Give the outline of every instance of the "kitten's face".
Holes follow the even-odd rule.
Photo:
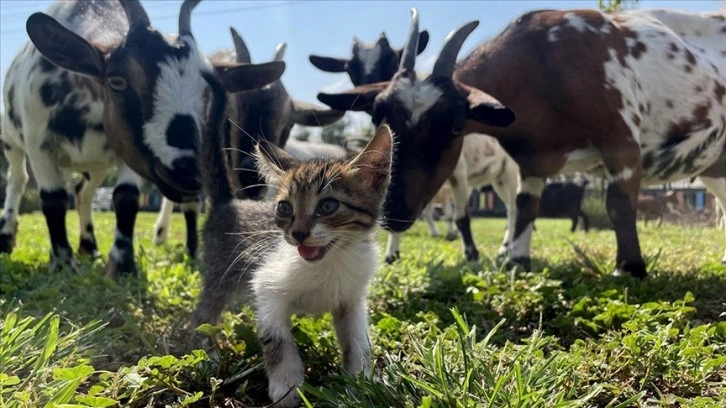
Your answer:
[[[274,184],[278,192],[276,197],[275,220],[283,232],[285,240],[298,248],[298,253],[304,259],[311,262],[322,260],[331,250],[340,249],[368,238],[378,222],[390,175],[391,138],[386,126],[384,131],[379,131],[366,148],[356,157],[346,162],[327,160],[315,160],[307,162],[298,162],[281,150],[270,144],[257,147],[258,166],[270,184]]]

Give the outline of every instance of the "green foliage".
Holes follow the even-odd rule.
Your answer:
[[[324,407],[582,407],[678,406],[711,407],[726,405],[726,270],[717,259],[723,249],[723,233],[713,228],[691,228],[665,225],[660,228],[641,228],[640,236],[650,275],[645,281],[612,277],[615,248],[613,231],[569,232],[569,220],[539,220],[533,240],[533,273],[506,269],[493,260],[506,222],[501,219],[475,219],[471,227],[483,259],[478,263],[463,262],[460,243],[430,238],[424,226],[417,224],[402,237],[402,259],[394,265],[383,265],[373,281],[369,298],[369,330],[375,369],[371,376],[350,376],[341,372],[339,351],[329,315],[318,318],[298,316],[293,319],[293,333],[307,368],[306,381],[301,391],[305,406]],[[202,285],[198,265],[184,256],[182,215],[175,212],[169,245],[155,248],[150,243],[155,214],[140,213],[136,241],[141,278],[105,279],[103,261],[83,260],[78,274],[68,271],[49,273],[46,265],[49,248],[42,214],[22,215],[18,246],[11,256],[0,255],[0,315],[0,407],[74,406],[79,407],[146,407],[264,406],[269,404],[253,310],[241,303],[229,308],[218,326],[205,325],[196,330],[196,337],[215,336],[217,347],[190,348],[191,329],[187,323]],[[112,214],[96,214],[96,230],[102,254],[110,248],[115,223]],[[68,222],[71,242],[77,242],[77,217],[71,213]]]
[[[598,0],[598,8],[603,11],[608,13],[620,11],[630,9],[637,7],[639,0]]]

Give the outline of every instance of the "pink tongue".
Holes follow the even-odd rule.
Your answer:
[[[318,256],[321,248],[313,246],[299,245],[298,247],[298,251],[299,255],[305,259],[310,259],[314,258]]]

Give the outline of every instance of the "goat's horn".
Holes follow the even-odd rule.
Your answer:
[[[407,43],[403,50],[399,68],[399,71],[414,71],[415,67],[415,59],[417,52],[419,36],[419,22],[418,11],[413,7],[411,11],[412,17]]]
[[[275,52],[273,56],[273,61],[283,61],[284,59],[284,55],[287,47],[286,43],[280,43],[276,48]]]
[[[249,51],[246,44],[237,30],[230,26],[230,30],[233,41],[236,54],[236,61],[239,63],[251,63],[251,59]]]
[[[140,24],[146,27],[150,26],[150,21],[148,15],[139,1],[140,0],[126,0],[122,1],[119,1],[127,17],[128,22],[130,26],[136,24]]]
[[[432,72],[432,76],[443,76],[452,77],[458,54],[465,40],[478,25],[479,21],[472,21],[453,31],[446,37],[444,44],[435,64]]]
[[[198,5],[201,0],[185,0],[182,5],[180,10],[179,19],[179,35],[182,36],[189,35],[187,36],[192,36],[191,23],[191,13],[194,8]]]

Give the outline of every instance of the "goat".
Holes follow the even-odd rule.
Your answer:
[[[661,226],[664,215],[671,212],[674,205],[680,204],[680,200],[677,194],[672,190],[662,195],[639,195],[637,205],[637,210],[643,219],[645,225],[647,225],[648,219],[657,220],[657,226]]]
[[[18,206],[28,178],[25,166],[26,155],[39,185],[42,209],[48,227],[51,244],[51,269],[66,265],[76,269],[76,261],[68,241],[65,223],[68,201],[65,183],[70,171],[82,172],[85,180],[77,186],[76,195],[81,229],[79,253],[96,256],[98,252],[92,221],[91,198],[111,167],[118,166],[118,176],[113,198],[117,221],[114,240],[106,266],[107,275],[137,272],[133,252],[133,230],[138,207],[140,176],[151,180],[166,196],[178,201],[194,200],[200,192],[199,142],[205,119],[204,96],[208,89],[207,76],[216,74],[239,89],[261,86],[278,78],[284,69],[284,63],[255,66],[239,64],[214,67],[206,62],[199,50],[191,30],[190,14],[200,0],[187,0],[182,4],[179,16],[179,35],[166,38],[152,27],[147,14],[138,0],[121,1],[58,1],[50,6],[48,13],[35,13],[28,18],[26,28],[30,38],[9,67],[3,91],[6,109],[2,132],[4,153],[10,165],[4,212],[0,222],[0,252],[10,253],[14,247],[18,226]]]
[[[508,225],[502,245],[498,251],[500,255],[505,253],[511,240],[509,231],[513,230],[516,187],[518,182],[517,167],[495,140],[485,135],[479,135],[467,139],[467,146],[462,150],[469,153],[462,154],[453,173],[446,181],[452,186],[454,198],[454,213],[451,218],[458,224],[469,224],[468,208],[469,198],[474,186],[496,183],[495,190],[507,206]],[[352,83],[356,86],[391,80],[396,72],[403,49],[392,50],[384,33],[375,44],[364,44],[356,38],[352,48],[352,57],[348,59],[333,58],[310,55],[310,62],[323,71],[332,72],[347,72]],[[390,264],[400,257],[400,237],[394,232],[389,232],[385,261]],[[468,259],[478,259],[478,252],[468,227],[463,234],[463,248]],[[421,215],[433,235],[439,234],[431,218],[431,205],[427,204]],[[429,35],[425,30],[418,34],[418,42],[415,53],[420,54],[428,43]],[[458,233],[453,223],[449,222],[447,238],[454,239]]]
[[[571,228],[571,232],[575,232],[580,219],[582,219],[583,227],[585,232],[589,231],[589,218],[586,213],[582,210],[582,202],[584,197],[585,187],[588,183],[586,179],[582,184],[577,184],[570,182],[551,182],[545,185],[542,191],[539,208],[539,217],[546,218],[570,218],[572,221]]]
[[[320,93],[317,98],[335,109],[372,111],[374,124],[387,123],[397,135],[392,183],[385,204],[385,228],[399,233],[409,228],[427,202],[451,174],[468,134],[481,133],[494,136],[519,166],[521,180],[516,199],[517,216],[508,258],[529,270],[531,235],[546,177],[581,171],[608,178],[606,205],[615,230],[617,246],[615,275],[625,272],[642,279],[647,275],[635,224],[637,196],[641,185],[661,184],[697,175],[722,203],[726,202],[726,17],[723,12],[693,13],[659,10],[638,10],[606,14],[595,10],[533,11],[520,16],[496,37],[480,45],[457,65],[456,58],[464,41],[479,23],[475,21],[464,25],[448,36],[429,77],[419,80],[414,69],[418,35],[418,13],[414,10],[411,29],[398,71],[391,81],[357,87],[339,94]]]
[[[225,141],[227,165],[236,168],[236,185],[239,197],[254,198],[262,195],[262,181],[249,155],[258,137],[262,137],[280,147],[285,147],[291,130],[294,125],[313,126],[325,126],[335,122],[343,116],[345,112],[326,109],[292,99],[280,79],[263,87],[235,93],[232,97],[234,101],[230,106],[231,130],[227,134],[230,138]],[[215,64],[251,64],[251,57],[247,46],[241,36],[234,28],[230,29],[235,50],[226,49],[215,51],[207,58]],[[195,256],[197,248],[197,227],[196,220],[200,205],[196,202],[189,204],[181,203],[181,209],[185,217],[187,236],[187,251],[191,258]],[[164,198],[155,224],[153,242],[159,246],[166,241],[170,228],[170,219],[174,204],[169,199]],[[283,62],[286,44],[277,45],[272,61]]]
[[[314,66],[323,71],[332,73],[347,72],[352,83],[356,86],[390,80],[396,72],[403,49],[392,48],[385,33],[381,33],[378,39],[373,43],[367,44],[355,37],[350,58],[341,58],[310,55],[309,60]],[[429,34],[424,29],[419,36],[417,54],[423,53],[429,40]]]

